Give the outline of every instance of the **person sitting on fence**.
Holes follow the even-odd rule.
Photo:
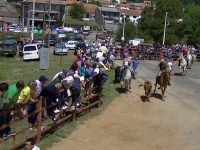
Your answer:
[[[21,118],[22,120],[27,113],[26,106],[30,99],[31,102],[35,102],[36,95],[35,97],[36,91],[36,85],[37,85],[35,81],[33,81],[29,83],[28,86],[24,87],[22,91],[21,91],[17,101],[18,106],[17,107],[17,112],[19,116],[20,120]]]
[[[24,150],[40,150],[40,148],[39,147],[35,145],[35,141],[32,139],[28,139],[30,140],[27,140],[25,145]]]
[[[12,117],[11,112],[14,107],[16,103],[17,96],[21,91],[24,87],[24,83],[23,81],[19,81],[15,84],[10,84],[7,91],[3,94],[3,108],[5,111],[6,112],[4,116],[4,121],[5,121],[4,123],[8,126],[5,128],[5,132],[3,136],[8,136],[16,134],[13,132],[12,131],[9,124],[12,119]]]
[[[9,85],[6,83],[0,83],[0,129],[2,126],[5,122],[4,123],[4,118],[3,103],[2,102],[3,100],[2,99],[4,94],[4,92],[5,94],[8,89]],[[1,129],[3,130],[0,130],[0,138],[3,138],[3,134],[5,137],[5,131],[4,133],[5,129]]]

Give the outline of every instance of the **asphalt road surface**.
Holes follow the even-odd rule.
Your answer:
[[[170,94],[177,98],[177,102],[178,101],[183,104],[189,109],[199,109],[200,107],[200,63],[197,63],[197,62],[193,64],[192,68],[188,70],[187,74],[185,76],[181,76],[177,65],[173,66],[173,72],[171,78],[171,80],[172,86],[167,88],[167,92],[166,95]],[[144,80],[151,80],[153,84],[155,81],[155,77],[158,70],[157,68],[156,70],[158,63],[158,61],[141,61],[141,68],[138,76]]]
[[[172,76],[172,86],[167,88],[165,101],[162,101],[159,96],[160,90],[150,98],[150,102],[143,102],[144,89],[141,85],[146,79],[151,80],[154,84],[154,79],[156,75],[155,69],[158,63],[155,61],[142,61],[138,79],[132,82],[132,86],[131,93],[126,94],[122,94],[115,99],[103,113],[96,117],[87,121],[82,125],[68,137],[53,145],[49,150],[64,150],[68,149],[83,150],[81,149],[90,150],[168,150],[200,150],[200,102],[200,88],[199,63],[194,64],[191,70],[189,70],[186,76]],[[174,67],[174,73],[178,73],[177,67]],[[117,61],[119,65],[122,61]]]

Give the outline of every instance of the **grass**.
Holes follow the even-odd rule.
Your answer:
[[[0,40],[4,40],[7,36],[11,36],[16,38],[25,37],[29,37],[30,39],[31,35],[30,33],[20,33],[8,32],[5,34],[4,32],[0,32]],[[34,37],[37,38],[44,36],[42,35],[44,34],[36,33],[35,32]]]
[[[68,15],[65,19],[65,24],[70,25],[72,25],[74,27],[80,27],[89,25],[90,26],[93,28],[95,28],[99,26],[95,21],[85,21],[77,19],[75,19],[69,16]]]
[[[14,57],[0,57],[0,69],[1,67],[0,76],[0,82],[6,82],[11,83],[16,82],[21,79],[25,81],[25,83],[28,83],[29,81],[37,79],[41,74],[45,75],[51,79],[52,77],[64,67],[69,67],[75,59],[71,51],[67,56],[63,56],[62,60],[62,64],[60,64],[60,56],[54,56],[52,53],[52,49],[50,52],[50,60],[49,69],[45,70],[40,70],[39,67],[39,61],[31,61],[25,62],[19,57],[18,56]],[[42,137],[42,142],[38,145],[44,150],[51,146],[52,146],[52,144],[59,141],[62,136],[64,138],[70,135],[79,125],[84,123],[84,121],[85,121],[100,114],[111,102],[114,98],[116,96],[118,96],[118,92],[116,91],[117,85],[113,83],[114,77],[114,73],[115,72],[112,71],[108,72],[109,78],[109,79],[106,83],[103,91],[104,97],[102,98],[103,104],[99,109],[92,109],[90,113],[82,113],[82,116],[75,121],[71,122],[64,123],[63,125],[57,128],[57,130],[51,132]],[[0,145],[0,150],[7,149],[13,144],[13,140],[11,139],[4,144]],[[16,137],[16,141],[20,141],[20,139],[27,137],[34,133],[29,131],[17,136]],[[26,120],[24,121],[19,123],[16,127],[11,127],[16,130],[21,128],[27,125],[27,121]]]

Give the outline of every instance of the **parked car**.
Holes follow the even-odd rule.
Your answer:
[[[50,46],[55,46],[56,42],[56,35],[52,34],[50,36]]]
[[[74,32],[74,28],[70,27],[63,27],[63,30],[66,32]]]
[[[33,59],[39,60],[40,56],[39,57],[39,52],[41,48],[41,44],[37,43],[33,43],[35,44],[28,44],[23,47],[23,60],[35,60]]]
[[[57,43],[54,48],[54,50],[53,54],[55,55],[59,55],[66,54],[67,56],[68,52],[69,47],[68,49],[64,43]]]
[[[86,44],[83,42],[78,42],[76,45],[77,50],[78,49],[81,49],[86,48]]]
[[[58,39],[58,43],[65,43],[66,44],[69,40],[70,39],[66,37],[62,37]]]
[[[74,31],[74,34],[78,34],[82,32],[81,31],[80,29],[74,29],[73,33]]]
[[[74,41],[69,41],[65,44],[67,48],[74,50],[76,49],[76,43],[78,42]]]
[[[64,32],[64,31],[63,27],[60,27],[56,28],[57,32]]]
[[[0,49],[0,55],[6,55],[15,56],[17,52],[17,41],[16,40],[11,38],[12,39],[7,39],[3,41],[2,41]]]
[[[90,33],[90,31],[86,30],[82,30],[82,34],[85,35],[89,35]]]

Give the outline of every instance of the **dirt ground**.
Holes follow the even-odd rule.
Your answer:
[[[116,98],[104,112],[100,115],[95,118],[91,119],[87,121],[82,125],[68,137],[53,145],[53,147],[48,150],[65,150],[69,149],[78,150],[144,150],[199,150],[200,146],[199,139],[200,139],[200,135],[195,133],[195,131],[199,131],[200,127],[199,125],[200,119],[198,114],[194,114],[186,109],[176,101],[173,95],[168,94],[164,102],[158,99],[157,95],[155,95],[157,98],[152,97],[150,102],[142,102],[141,97],[144,93],[143,87],[141,86],[139,81],[134,81],[132,89],[132,93],[126,94],[121,94],[121,96]]]

